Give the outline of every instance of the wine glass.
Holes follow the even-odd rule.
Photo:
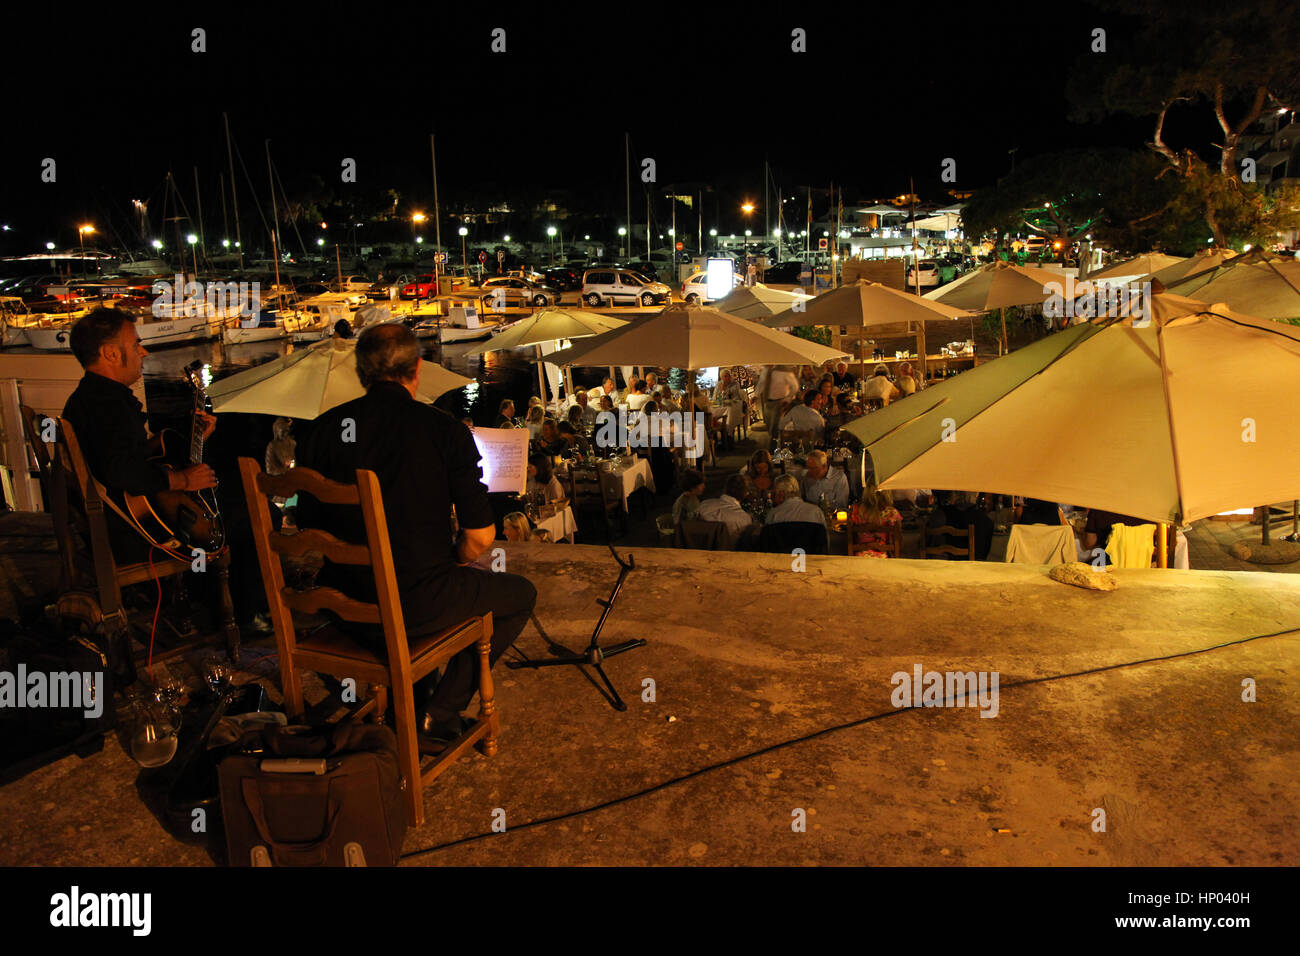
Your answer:
[[[213,656],[205,659],[202,663],[202,670],[204,678],[210,688],[215,695],[224,699],[230,692],[232,675],[230,664],[225,658]]]

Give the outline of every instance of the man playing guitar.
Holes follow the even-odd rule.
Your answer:
[[[169,470],[156,461],[156,442],[148,436],[143,407],[130,388],[140,378],[146,350],[142,346],[131,314],[112,308],[96,308],[75,323],[70,336],[71,349],[86,372],[67,402],[62,415],[76,431],[88,469],[113,497],[121,501],[121,492],[148,497],[168,490],[196,492],[216,487],[216,478],[210,466],[201,463]],[[113,552],[120,564],[147,560],[149,548],[144,539],[111,509],[107,509]],[[216,417],[198,410],[196,427],[206,439],[216,427]]]

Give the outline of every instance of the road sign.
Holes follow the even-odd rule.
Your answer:
[[[444,252],[439,252],[435,254],[435,261],[439,264],[444,264],[447,259],[447,254]]]
[[[478,255],[478,260],[480,264],[485,263],[487,259],[487,255],[485,251],[480,251]]]
[[[819,250],[823,250],[823,251],[828,249],[828,238],[820,238],[819,241]]]
[[[678,241],[675,247],[677,251],[684,251],[684,242]]]
[[[505,250],[497,250],[497,259],[499,263],[504,262],[505,256]]]

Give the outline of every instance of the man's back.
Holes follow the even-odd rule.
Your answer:
[[[354,484],[356,469],[375,471],[381,487],[396,575],[402,590],[455,564],[450,508],[454,505],[462,527],[477,528],[492,525],[494,520],[478,463],[479,455],[469,429],[444,412],[417,401],[399,383],[379,382],[364,396],[331,410],[315,421],[308,438],[299,445],[298,465],[315,469],[333,480]],[[365,541],[365,530],[359,508],[323,505],[305,496],[299,507],[299,523],[304,527],[321,527],[347,540]]]

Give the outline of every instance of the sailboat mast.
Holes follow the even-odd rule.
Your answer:
[[[268,168],[268,178],[270,189],[273,216],[272,225],[273,238],[276,248],[277,274],[278,272],[279,223],[275,197],[275,186],[269,146],[270,140],[266,139],[265,146]],[[277,275],[277,285],[279,284]]]
[[[243,271],[243,258],[242,239],[238,209],[236,177],[234,173],[228,117],[223,111],[223,119],[225,126],[229,170],[231,179],[231,201],[236,227],[236,247],[239,252],[239,269]]]
[[[202,211],[201,194],[197,166],[193,166],[196,194],[196,201],[199,223],[199,245],[205,249],[205,263],[209,265],[206,248],[206,241]]]
[[[441,252],[439,203],[438,196],[438,184],[436,166],[436,154],[434,134],[430,133],[430,137],[433,183],[434,215],[436,252]]]
[[[632,228],[630,208],[630,134],[625,132],[625,177],[626,199],[626,229],[627,241],[620,254],[625,256],[630,254],[631,232]]]

